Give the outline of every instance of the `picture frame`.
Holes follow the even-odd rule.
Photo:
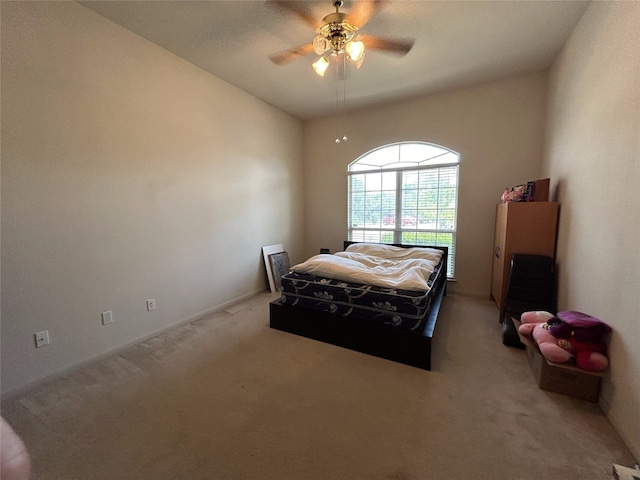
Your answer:
[[[275,293],[279,290],[276,287],[274,279],[273,272],[270,259],[269,260],[270,255],[283,252],[284,249],[282,244],[275,244],[273,245],[263,246],[262,249],[265,266],[267,274],[268,282],[271,293]]]
[[[288,272],[290,267],[290,263],[289,259],[288,252],[284,251],[269,255],[269,257],[272,273],[275,291],[281,291],[281,282],[282,276]]]

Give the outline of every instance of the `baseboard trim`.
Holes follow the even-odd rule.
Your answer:
[[[631,452],[636,462],[640,462],[640,445],[626,429],[626,423],[621,421],[620,421],[607,399],[601,393],[598,404],[622,440]]]
[[[133,346],[172,330],[201,319],[218,312],[223,311],[231,306],[255,296],[269,291],[265,289],[259,289],[233,298],[227,301],[177,321],[160,329],[155,330],[135,339],[119,345],[104,352],[99,353],[83,360],[50,373],[41,378],[35,380],[26,384],[0,394],[0,401],[6,401],[26,393],[31,390],[40,386],[56,378],[72,374],[78,370],[93,363],[117,354]]]

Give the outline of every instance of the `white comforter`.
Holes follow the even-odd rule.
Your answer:
[[[442,251],[436,249],[422,248],[413,248],[409,249],[372,244],[353,244],[344,252],[339,252],[333,255],[323,254],[317,255],[302,263],[294,266],[290,270],[299,273],[306,273],[339,280],[354,282],[389,288],[425,291],[429,291],[428,279],[442,256]]]

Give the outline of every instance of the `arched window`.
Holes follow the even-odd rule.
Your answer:
[[[449,250],[448,277],[453,279],[455,271],[455,251],[458,186],[459,154],[441,146],[422,142],[402,142],[380,147],[364,154],[348,166],[348,240],[359,241],[447,246]]]

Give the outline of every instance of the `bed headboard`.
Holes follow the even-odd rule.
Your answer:
[[[394,246],[404,248],[424,247],[438,249],[444,251],[443,258],[443,266],[445,269],[445,273],[448,263],[448,247],[444,246],[422,245],[418,244],[408,245],[410,244],[392,243],[388,243],[376,242],[381,244]],[[345,240],[343,243],[343,249],[346,250],[349,245],[357,243],[377,243],[375,242],[365,242],[351,241]]]

